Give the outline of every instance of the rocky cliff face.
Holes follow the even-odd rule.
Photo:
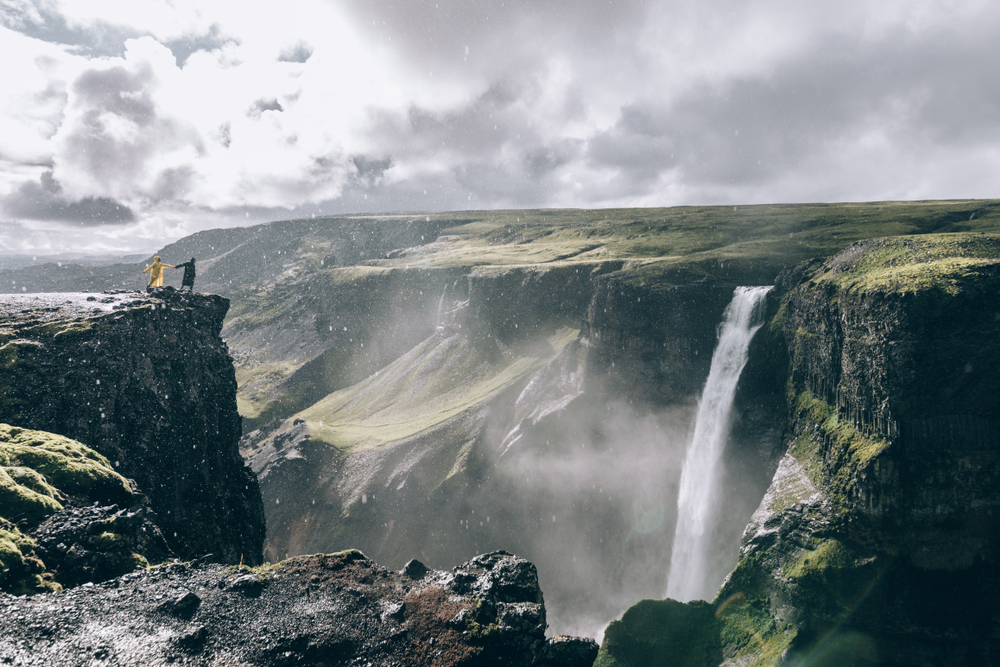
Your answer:
[[[783,302],[770,327],[784,330],[790,360],[788,390],[790,425],[789,448],[744,535],[739,562],[714,603],[645,602],[608,628],[598,665],[649,665],[649,655],[665,664],[842,664],[875,665],[989,664],[1000,648],[1000,619],[993,604],[1000,582],[996,574],[1000,548],[1000,436],[1000,362],[995,343],[1000,332],[1000,238],[958,234],[926,237],[899,237],[857,243],[828,261],[801,268],[782,282]]]
[[[0,420],[15,426],[45,430],[78,440],[105,456],[117,472],[134,480],[149,498],[171,546],[179,556],[189,558],[210,554],[224,562],[260,563],[264,526],[258,483],[239,457],[240,418],[236,408],[236,384],[231,358],[219,335],[229,302],[218,296],[178,294],[167,288],[157,293],[13,295],[0,298],[0,364]]]
[[[545,609],[534,566],[503,551],[480,556],[447,572],[429,570],[416,560],[397,573],[384,569],[355,550],[336,554],[302,557],[254,570],[199,564],[177,564],[52,596],[19,599],[0,593],[0,660],[11,664],[49,666],[92,663],[145,666],[178,663],[253,665],[263,667],[298,665],[436,665],[443,667],[502,665],[512,667],[590,667],[598,648],[593,640],[559,636],[545,639]]]

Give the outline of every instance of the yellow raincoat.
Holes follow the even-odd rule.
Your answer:
[[[163,285],[163,268],[175,268],[174,266],[161,263],[159,256],[154,256],[154,260],[152,264],[142,271],[143,273],[150,272],[150,277],[148,287],[159,287]]]

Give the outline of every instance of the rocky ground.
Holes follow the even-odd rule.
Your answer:
[[[87,583],[65,592],[22,597],[0,594],[0,665],[78,666],[187,664],[220,666],[353,665],[375,666],[408,665],[533,665],[539,667],[590,667],[598,650],[594,640],[565,637],[545,638],[545,611],[534,565],[503,551],[480,556],[448,572],[430,570],[413,560],[399,573],[384,569],[355,550],[329,555],[306,556],[254,569],[196,562],[175,564],[142,570],[99,584]]]
[[[13,323],[24,324],[79,317],[91,317],[134,305],[145,303],[159,303],[152,295],[134,291],[115,290],[103,293],[75,292],[8,294],[0,295],[0,319],[9,325]]]

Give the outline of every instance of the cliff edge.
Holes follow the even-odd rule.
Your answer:
[[[780,306],[768,329],[784,335],[790,361],[788,370],[789,446],[765,496],[744,533],[739,562],[713,602],[642,601],[609,627],[596,665],[898,665],[990,665],[1000,651],[1000,619],[993,601],[1000,592],[1000,392],[1000,237],[967,233],[883,238],[858,242],[826,261],[803,266],[779,280]]]
[[[182,294],[166,287],[151,294],[137,292],[28,294],[0,295],[0,421],[16,427],[47,431],[75,439],[106,457],[117,473],[134,480],[148,497],[171,548],[183,559],[213,554],[219,562],[261,564],[264,533],[263,507],[256,478],[238,455],[241,423],[236,404],[236,381],[231,357],[219,334],[230,302],[216,295]]]

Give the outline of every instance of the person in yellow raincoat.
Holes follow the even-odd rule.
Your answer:
[[[149,284],[146,288],[159,287],[163,286],[163,268],[175,268],[174,266],[161,263],[159,256],[154,256],[152,264],[142,271],[145,273],[150,272]]]

